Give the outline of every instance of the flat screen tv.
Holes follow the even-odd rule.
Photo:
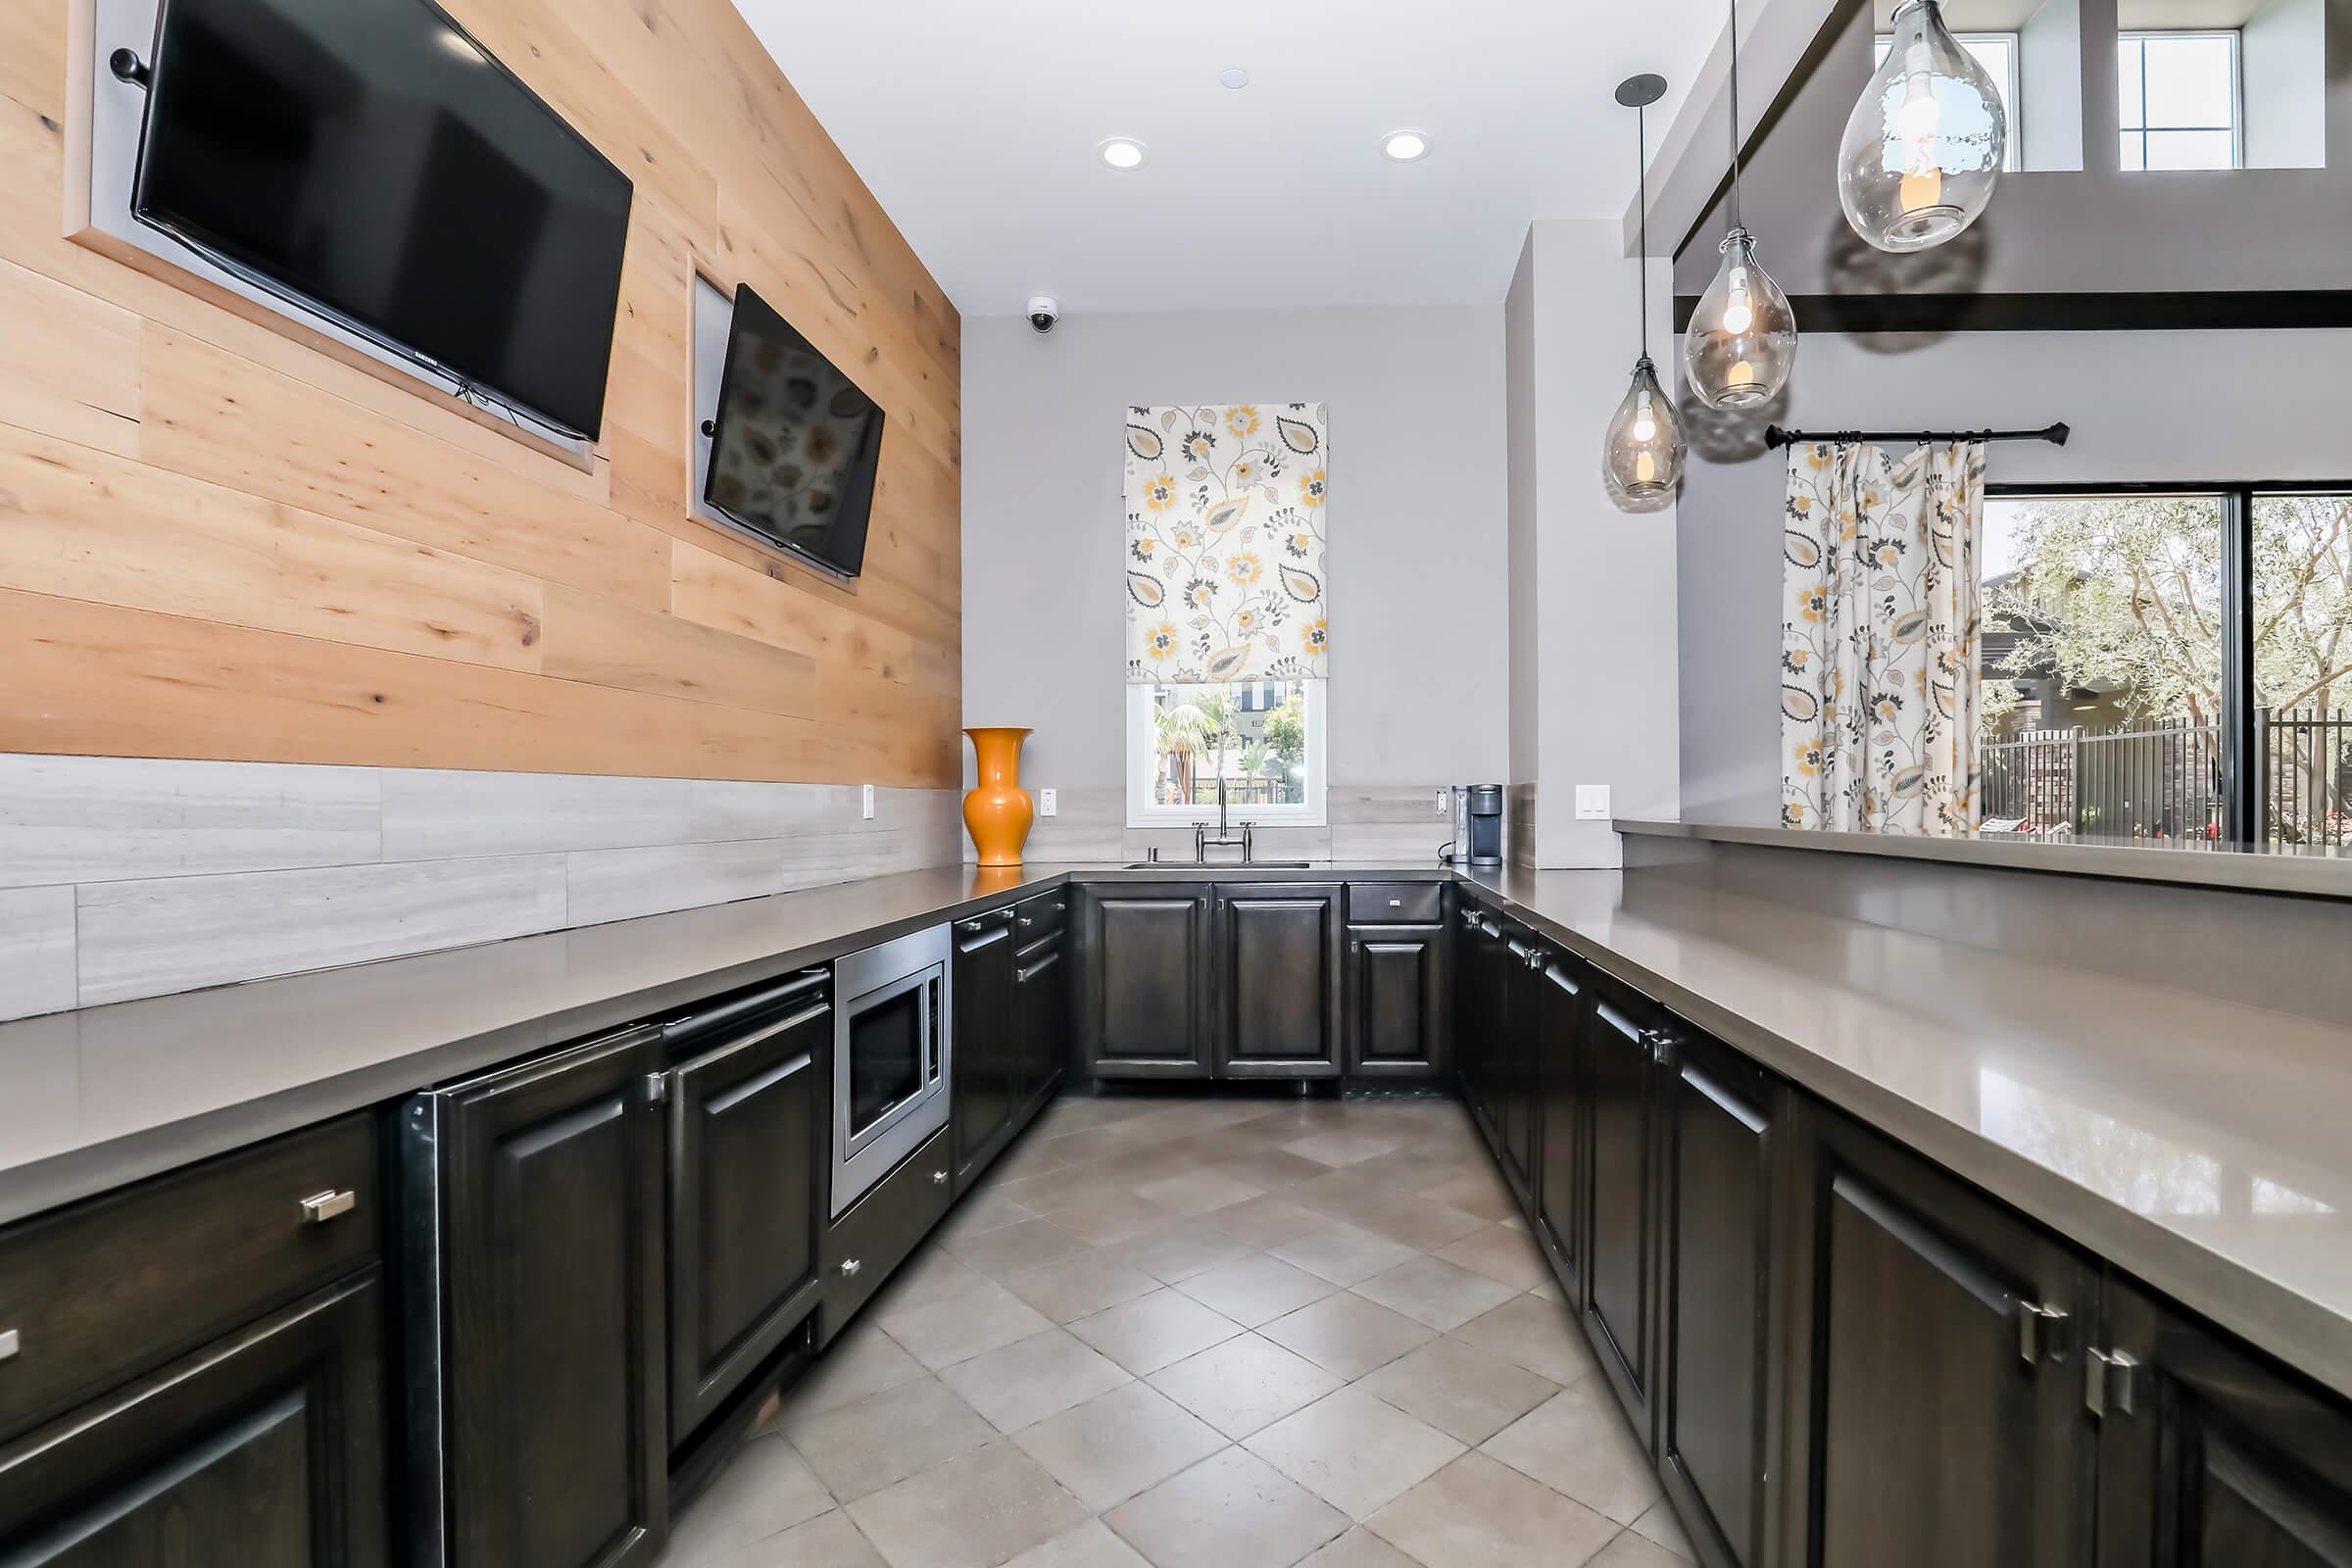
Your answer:
[[[705,493],[706,502],[740,525],[842,576],[856,576],[862,566],[885,418],[884,411],[748,286],[738,286],[717,404]]]
[[[163,0],[131,211],[259,287],[324,314],[366,338],[562,431],[593,440],[601,429],[632,183],[429,0]]]

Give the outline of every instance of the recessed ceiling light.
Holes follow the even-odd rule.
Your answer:
[[[1380,144],[1382,153],[1393,162],[1406,163],[1418,161],[1428,156],[1431,149],[1429,137],[1421,131],[1409,129],[1399,129],[1383,136]]]
[[[1146,163],[1148,154],[1144,144],[1132,138],[1114,137],[1102,142],[1099,151],[1102,161],[1112,169],[1124,172],[1138,169]]]
[[[1247,86],[1250,78],[1247,69],[1237,66],[1228,68],[1220,73],[1219,79],[1224,86],[1230,89],[1239,89]]]

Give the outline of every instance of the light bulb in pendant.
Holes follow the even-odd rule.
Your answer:
[[[1662,502],[1670,495],[1681,475],[1686,450],[1677,416],[1657,378],[1653,363],[1645,355],[1637,363],[1629,389],[1604,435],[1604,471],[1613,486],[1628,500],[1639,503]]]
[[[1743,228],[1734,228],[1722,242],[1723,266],[1701,298],[1685,336],[1686,380],[1707,406],[1719,409],[1752,406],[1769,400],[1785,385],[1793,367],[1797,338],[1794,317],[1786,295],[1755,261],[1752,236]]]
[[[1849,118],[1839,151],[1840,203],[1854,230],[1874,247],[1899,254],[1934,247],[1961,233],[1988,205],[2004,161],[2008,136],[2007,111],[1987,72],[1947,30],[1936,0],[1907,0],[1895,14],[1890,48]]]

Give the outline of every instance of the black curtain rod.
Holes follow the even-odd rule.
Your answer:
[[[1948,431],[1917,430],[1865,431],[1859,430],[1816,431],[1791,430],[1773,424],[1766,427],[1765,445],[1772,449],[1816,442],[1838,444],[1915,440],[1922,445],[1951,442],[2037,440],[2064,446],[2072,433],[2069,425],[2062,421],[2036,430],[2002,430],[1988,429]]]

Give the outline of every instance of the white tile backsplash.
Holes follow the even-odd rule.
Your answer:
[[[0,1019],[719,903],[794,888],[957,861],[963,850],[956,790],[879,789],[875,819],[861,819],[857,786],[497,773],[0,754]]]

